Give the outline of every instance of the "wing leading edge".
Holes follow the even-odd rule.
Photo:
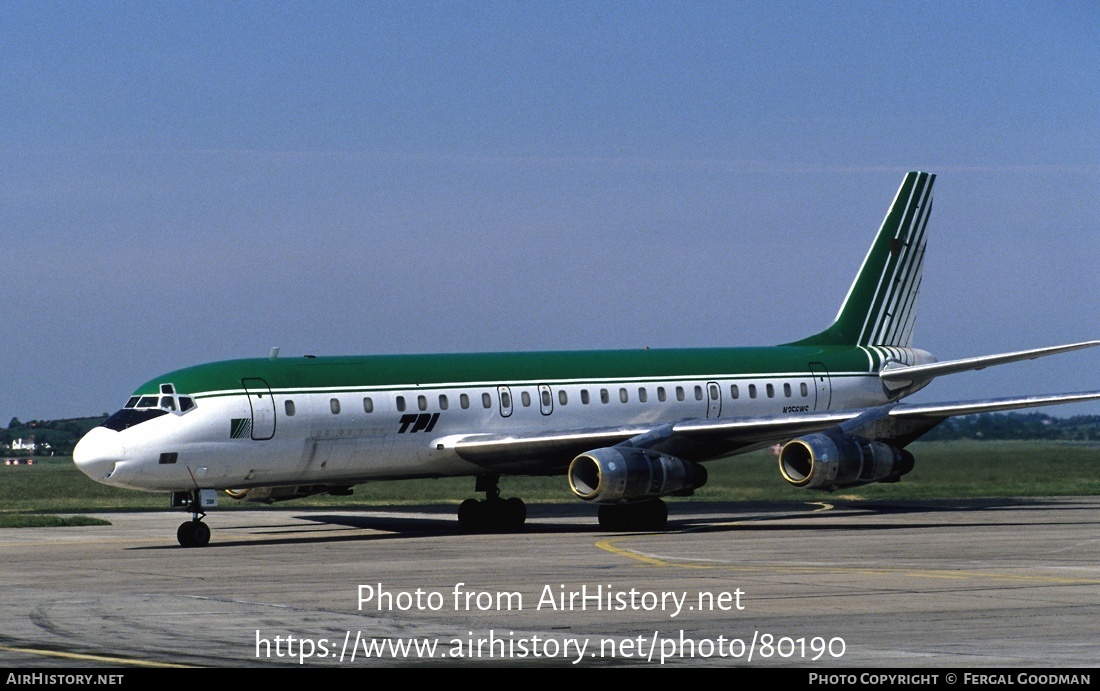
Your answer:
[[[452,449],[463,459],[502,472],[537,465],[544,466],[547,475],[562,472],[576,455],[597,447],[623,445],[661,450],[694,461],[702,461],[785,442],[800,436],[843,426],[844,432],[904,447],[949,417],[1100,400],[1100,391],[925,404],[894,403],[875,408],[721,419],[690,419],[664,425],[615,427],[570,431],[542,432],[529,435],[454,435],[434,440],[438,449]],[[652,442],[640,439],[647,435],[653,437]]]

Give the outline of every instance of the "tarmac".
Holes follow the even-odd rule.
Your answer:
[[[692,667],[725,666],[836,668],[1072,668],[1097,666],[1100,635],[1100,497],[914,502],[670,503],[669,529],[661,533],[610,533],[597,527],[593,507],[578,504],[528,505],[528,523],[516,533],[462,534],[451,506],[389,507],[357,512],[277,506],[269,509],[212,511],[206,518],[214,533],[208,547],[179,548],[174,532],[186,513],[95,513],[112,525],[74,528],[0,529],[0,667],[17,668],[468,666]]]

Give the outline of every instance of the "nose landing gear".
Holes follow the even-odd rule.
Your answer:
[[[182,547],[204,547],[210,542],[211,531],[208,525],[201,521],[206,514],[202,509],[203,504],[202,497],[203,492],[214,492],[210,490],[200,490],[196,489],[188,492],[173,492],[171,500],[172,507],[181,507],[190,509],[193,519],[180,524],[177,530],[177,540]]]

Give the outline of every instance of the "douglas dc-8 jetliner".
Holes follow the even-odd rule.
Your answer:
[[[215,505],[219,489],[240,500],[269,502],[323,493],[346,495],[357,482],[473,475],[484,500],[467,499],[458,509],[459,524],[466,530],[518,528],[527,516],[522,500],[500,498],[500,475],[565,475],[575,496],[599,506],[599,523],[607,529],[662,529],[668,516],[663,496],[689,495],[708,478],[701,462],[781,443],[779,470],[788,483],[806,489],[827,491],[877,482],[896,482],[914,467],[906,446],[950,416],[1098,399],[1098,392],[917,405],[898,402],[939,376],[1098,345],[1093,341],[943,362],[911,345],[935,175],[911,171],[905,178],[833,324],[822,332],[776,347],[340,357],[264,358],[227,361],[184,368],[155,378],[138,388],[123,408],[85,436],[73,452],[76,465],[93,480],[118,487],[171,493],[172,504],[193,514],[176,532],[182,546],[205,546],[211,537],[204,510]]]

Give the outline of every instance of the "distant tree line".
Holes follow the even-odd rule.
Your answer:
[[[7,428],[0,430],[0,453],[7,456],[48,455],[71,455],[73,448],[82,436],[105,420],[107,415],[102,416],[53,420],[32,420],[25,423],[13,417]],[[13,440],[22,439],[25,443],[33,437],[36,447],[33,452],[29,450],[10,450]]]
[[[1076,416],[1065,418],[1052,417],[1045,413],[998,413],[963,416],[948,419],[923,436],[921,440],[951,440],[966,439],[1100,441],[1100,416]]]

